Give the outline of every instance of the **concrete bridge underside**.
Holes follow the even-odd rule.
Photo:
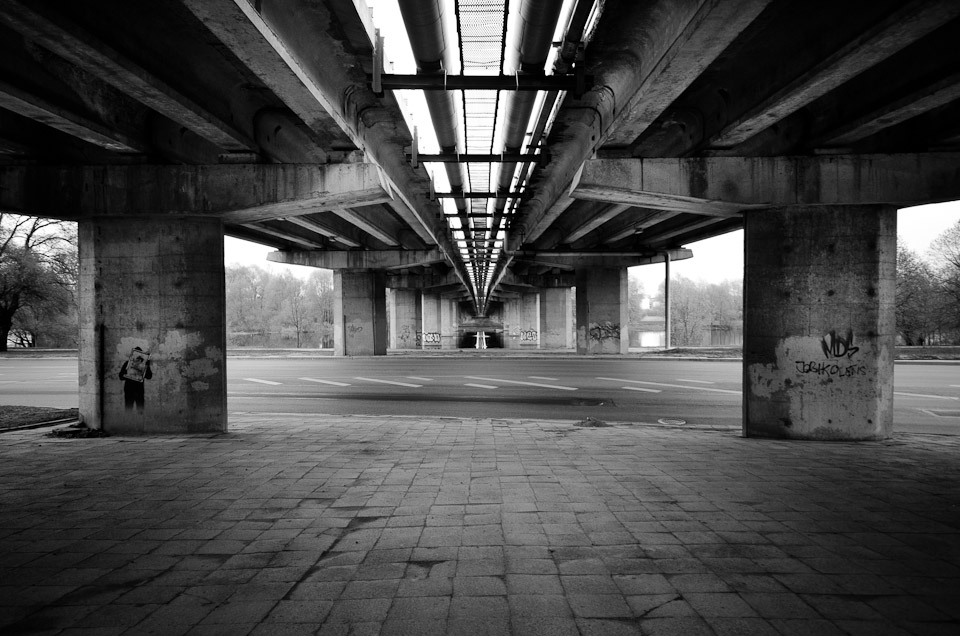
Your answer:
[[[275,246],[271,260],[330,268],[336,272],[336,348],[341,355],[383,355],[389,342],[407,347],[449,346],[458,340],[450,319],[466,305],[469,325],[515,329],[514,346],[573,348],[581,354],[623,353],[626,267],[692,257],[685,244],[737,229],[745,229],[744,435],[804,439],[883,439],[892,433],[897,209],[960,198],[960,60],[953,49],[960,35],[960,3],[930,0],[835,3],[789,0],[572,2],[568,15],[546,0],[510,2],[518,27],[504,13],[500,67],[493,78],[504,138],[490,139],[486,159],[474,154],[472,120],[450,105],[458,97],[467,109],[480,89],[442,89],[468,80],[467,39],[445,30],[434,0],[399,1],[436,135],[452,192],[438,194],[428,169],[410,157],[419,149],[393,90],[375,91],[385,65],[370,13],[360,0],[173,0],[156,4],[100,0],[83,3],[6,0],[0,14],[0,210],[79,222],[81,301],[80,410],[87,425],[125,434],[227,430],[223,250],[224,234]],[[489,203],[474,181],[477,162],[490,164]],[[150,379],[118,377],[149,359]]]

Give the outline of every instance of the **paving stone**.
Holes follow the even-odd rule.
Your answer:
[[[190,634],[559,634],[952,634],[960,615],[959,494],[943,487],[960,479],[956,460],[960,439],[900,434],[891,443],[809,444],[743,439],[720,433],[635,426],[578,432],[576,443],[554,432],[561,422],[370,417],[316,419],[232,415],[230,434],[178,438],[83,440],[37,445],[38,432],[6,433],[0,446],[0,632],[34,615],[36,634],[55,622],[58,633]],[[63,479],[44,467],[54,464],[75,477],[66,488]],[[126,485],[114,490],[95,487],[105,482]]]

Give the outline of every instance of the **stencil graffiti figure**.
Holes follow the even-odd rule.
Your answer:
[[[119,374],[119,378],[124,381],[124,402],[126,410],[134,410],[138,413],[142,413],[144,406],[144,380],[152,378],[152,371],[150,365],[149,352],[145,352],[139,347],[135,347],[121,367]]]

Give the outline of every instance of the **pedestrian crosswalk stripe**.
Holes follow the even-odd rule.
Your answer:
[[[253,378],[244,378],[246,381],[276,386],[276,385],[280,385],[283,383],[272,381]]]
[[[698,380],[690,379],[686,379],[678,378],[677,381],[682,382],[687,382],[699,384],[706,384],[710,385],[715,384],[715,382],[709,381]]]
[[[540,376],[528,376],[529,379],[541,380],[552,381],[557,381],[557,378]]]
[[[336,381],[312,378],[303,377],[298,379],[322,384],[325,384],[342,387],[351,386],[349,383],[340,382]]]
[[[465,383],[464,387],[465,386],[478,388],[491,389],[496,389],[499,387],[495,386],[475,383]]]
[[[663,391],[656,389],[651,389],[639,387],[624,386],[620,389],[628,390],[644,392],[655,393],[659,393]]]
[[[434,380],[431,378],[422,377],[416,376],[405,376],[409,379],[426,382],[431,382]]]

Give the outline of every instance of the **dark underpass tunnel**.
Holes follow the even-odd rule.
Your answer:
[[[464,331],[459,338],[458,348],[467,349],[476,349],[503,348],[503,337],[501,332],[497,331]]]

